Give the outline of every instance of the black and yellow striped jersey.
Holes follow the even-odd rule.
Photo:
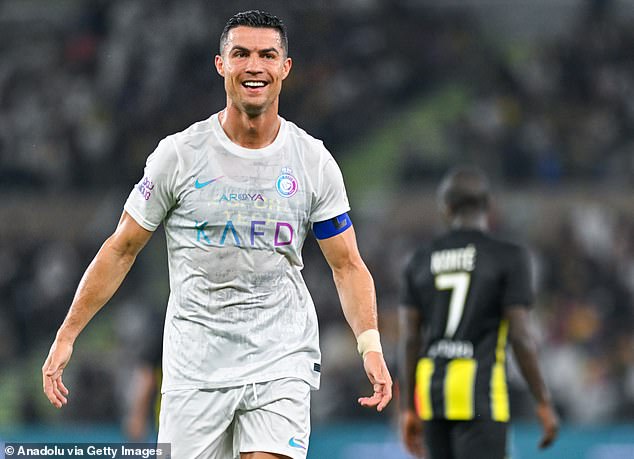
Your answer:
[[[506,376],[506,351],[508,324],[504,317],[504,308],[517,305],[528,306],[533,302],[529,263],[526,251],[517,245],[499,240],[479,230],[461,229],[451,231],[433,240],[430,246],[417,250],[406,269],[401,301],[404,306],[419,308],[422,317],[424,340],[416,372],[415,396],[418,413],[423,420],[438,419],[458,420],[487,419],[503,422],[509,421],[509,406]]]

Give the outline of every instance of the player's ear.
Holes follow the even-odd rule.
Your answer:
[[[218,74],[224,77],[224,64],[222,56],[216,54],[214,62]]]
[[[283,67],[283,74],[282,79],[286,79],[286,78],[290,72],[290,71],[292,67],[292,59],[289,57],[288,57],[284,60]]]

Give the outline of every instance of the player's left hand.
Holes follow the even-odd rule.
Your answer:
[[[369,380],[372,383],[374,392],[372,396],[368,397],[362,397],[358,399],[359,404],[365,407],[376,407],[377,411],[381,412],[385,408],[392,398],[392,379],[385,363],[382,353],[370,351],[365,355],[364,362],[364,367]]]
[[[551,404],[544,402],[545,403],[538,404],[536,412],[539,420],[542,425],[543,434],[539,444],[540,450],[549,447],[555,440],[557,436],[559,428],[559,420]]]

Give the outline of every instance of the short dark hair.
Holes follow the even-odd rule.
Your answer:
[[[229,19],[221,33],[219,47],[220,55],[222,53],[227,41],[227,37],[230,30],[239,26],[253,27],[258,28],[270,28],[275,29],[279,32],[281,42],[285,55],[288,55],[288,40],[286,27],[282,21],[277,17],[267,12],[256,10],[251,10],[237,13]]]
[[[489,207],[490,197],[490,191],[489,182],[483,171],[476,167],[472,166],[460,166],[450,170],[441,181],[437,194],[439,205],[452,215],[487,211]]]

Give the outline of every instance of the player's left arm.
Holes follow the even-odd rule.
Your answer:
[[[556,438],[558,430],[558,420],[552,404],[549,392],[542,376],[538,361],[536,342],[529,325],[529,305],[533,303],[534,299],[532,276],[529,253],[526,249],[518,246],[511,251],[503,259],[507,260],[507,265],[505,283],[506,288],[503,294],[504,317],[508,322],[509,329],[508,336],[520,370],[532,393],[537,403],[537,414],[542,426],[543,434],[540,444],[542,448],[549,446]]]
[[[537,354],[537,347],[529,326],[529,308],[519,305],[515,305],[506,308],[505,316],[509,324],[509,340],[521,372],[529,387],[537,403],[537,415],[542,425],[543,435],[540,444],[541,449],[547,447],[556,439],[559,426],[558,418],[552,405],[551,398],[540,369]]]
[[[392,398],[392,380],[383,357],[380,347],[375,345],[378,341],[378,325],[375,289],[373,279],[358,250],[354,228],[351,226],[344,231],[331,237],[318,240],[319,245],[332,271],[335,284],[340,300],[344,315],[360,344],[361,351],[366,347],[363,358],[365,370],[370,381],[373,385],[374,392],[371,397],[361,397],[358,401],[363,406],[376,407],[378,411],[382,411]]]

